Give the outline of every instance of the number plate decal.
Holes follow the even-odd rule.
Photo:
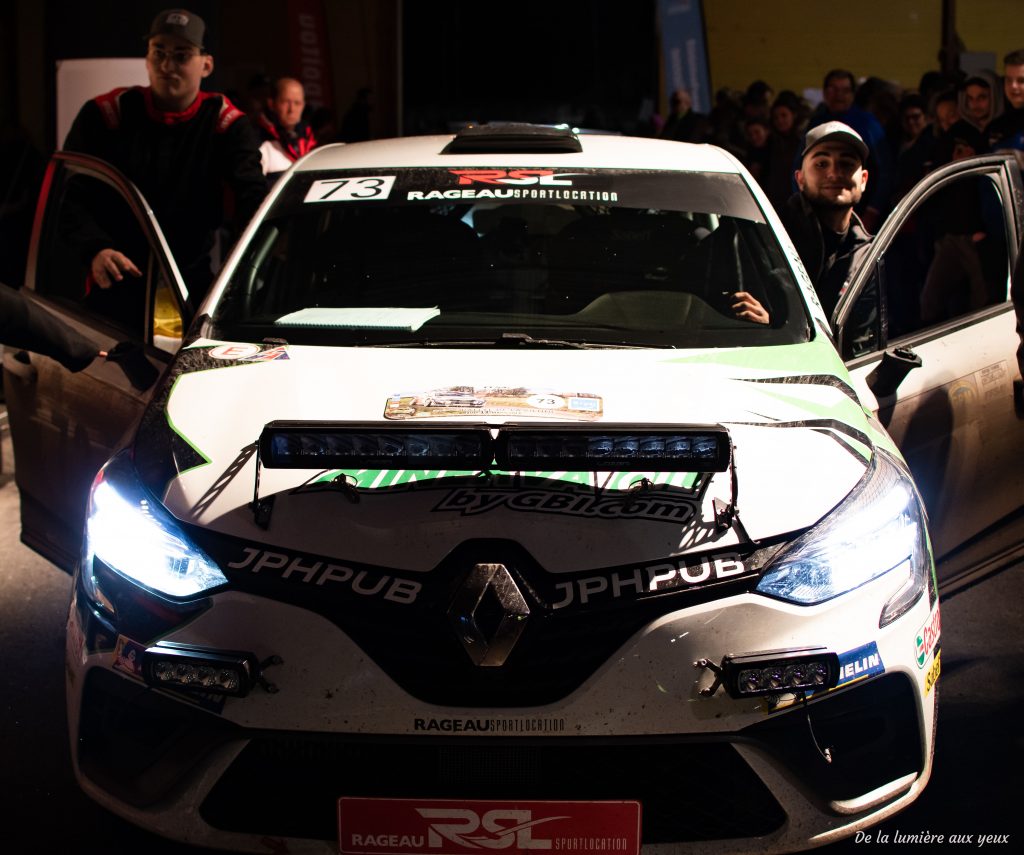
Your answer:
[[[338,802],[339,848],[342,855],[458,855],[492,850],[537,855],[536,849],[554,854],[559,851],[580,855],[638,855],[641,842],[641,804],[635,801],[578,802],[379,799],[342,797]]]

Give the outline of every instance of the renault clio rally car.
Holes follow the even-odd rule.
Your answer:
[[[55,402],[86,399],[75,378],[17,353],[4,366],[37,370],[30,389],[16,373],[9,389],[25,541],[76,572],[67,633],[68,713],[74,770],[87,794],[133,823],[193,844],[238,849],[409,855],[490,849],[643,852],[793,851],[837,840],[899,811],[919,795],[931,775],[940,643],[937,585],[924,505],[901,453],[874,413],[893,403],[909,368],[890,359],[884,311],[859,353],[844,345],[843,320],[856,312],[862,279],[826,318],[788,237],[755,182],[731,156],[712,147],[517,127],[483,127],[458,134],[326,147],[305,157],[275,186],[196,316],[145,202],[113,169],[80,155],[57,156],[32,245],[36,291],[108,346],[124,335],[118,317],[87,325],[71,286],[78,278],[69,254],[39,252],[60,230],[60,201],[74,184],[121,194],[148,242],[141,356],[162,375],[100,363],[92,371],[94,419],[57,423]],[[116,450],[91,481],[87,509],[60,510],[83,466],[52,469],[62,452],[100,461]],[[752,295],[769,313],[766,325],[735,316],[736,293]],[[1014,184],[1002,161],[980,159],[977,168]],[[138,401],[134,423],[125,428],[126,400]],[[848,374],[841,351],[864,376]]]

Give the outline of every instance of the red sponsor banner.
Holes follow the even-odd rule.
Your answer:
[[[596,802],[424,800],[350,798],[342,797],[338,804],[339,848],[342,855],[457,855],[484,850],[500,850],[504,853],[570,853],[578,855],[638,855],[641,841],[641,805],[635,801],[608,801]]]
[[[292,73],[303,83],[307,104],[316,107],[325,106],[333,107],[333,74],[331,65],[327,26],[323,0],[287,0],[287,11]]]

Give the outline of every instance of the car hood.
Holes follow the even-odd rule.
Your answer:
[[[849,493],[864,473],[873,448],[873,431],[832,346],[823,340],[785,347],[706,351],[377,348],[343,348],[220,343],[202,340],[180,352],[142,422],[135,444],[135,463],[144,480],[179,520],[253,543],[413,571],[429,570],[466,540],[513,540],[544,566],[565,572],[742,545],[796,532],[814,524]],[[733,444],[733,468],[706,479],[679,473],[523,473],[519,475],[373,470],[325,471],[257,468],[256,442],[266,424],[275,421],[324,421],[414,425],[442,419],[449,422],[558,424],[723,425]],[[738,511],[732,525],[714,525],[714,501]],[[254,499],[274,497],[273,507],[262,519],[254,510]]]

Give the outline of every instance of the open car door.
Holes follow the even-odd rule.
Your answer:
[[[1024,553],[1024,490],[1021,486],[1024,431],[1015,353],[1018,342],[1009,294],[1010,274],[1020,249],[1022,229],[1022,186],[1020,172],[1012,155],[995,154],[956,161],[925,176],[897,206],[876,237],[836,307],[832,324],[859,393],[871,406],[907,458],[927,507],[941,586],[948,591]],[[872,318],[867,335],[857,316]]]
[[[29,299],[71,325],[103,351],[116,351],[112,359],[97,358],[83,371],[72,374],[53,359],[6,347],[3,360],[5,390],[21,505],[22,541],[61,567],[71,569],[79,553],[88,490],[94,476],[141,413],[157,379],[180,345],[189,316],[187,293],[153,213],[137,189],[113,167],[92,157],[62,152],[55,155],[48,166],[36,212],[28,258],[25,291]],[[143,274],[102,289],[88,281],[91,258],[103,237],[129,257]]]

